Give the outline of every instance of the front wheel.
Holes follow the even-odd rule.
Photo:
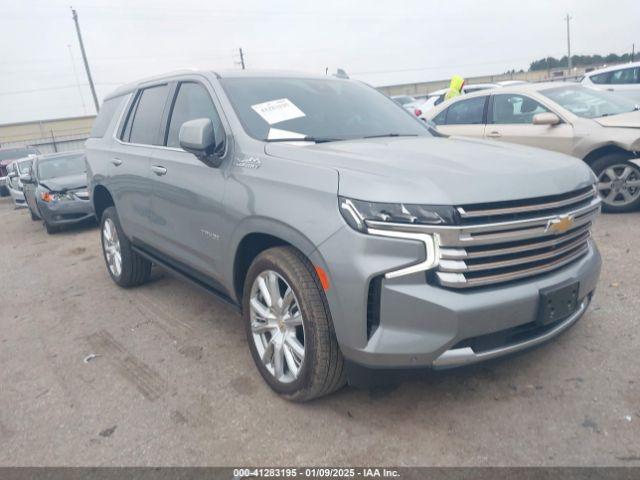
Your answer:
[[[603,202],[603,211],[613,213],[620,213],[632,211],[640,207],[640,167],[629,161],[628,156],[616,153],[604,156],[593,163],[592,167],[598,177],[598,190]]]
[[[130,242],[123,232],[115,207],[110,207],[104,210],[101,221],[101,236],[103,252],[108,271],[111,277],[115,283],[122,287],[130,287],[140,285],[146,282],[150,275],[152,263],[134,251]]]
[[[274,391],[292,401],[303,402],[328,394],[342,387],[345,383],[344,361],[337,342],[328,306],[319,280],[312,264],[297,250],[292,247],[275,247],[262,252],[251,264],[244,284],[243,311],[247,337],[252,356],[258,369],[265,380]]]

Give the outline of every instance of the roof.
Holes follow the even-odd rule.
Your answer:
[[[168,80],[174,77],[197,74],[205,76],[209,75],[213,75],[219,78],[258,78],[262,77],[281,78],[310,78],[323,79],[342,80],[332,75],[326,75],[303,73],[305,72],[278,70],[219,70],[215,71],[196,69],[184,69],[144,78],[121,86],[116,89],[105,97],[105,100],[130,93],[137,89],[139,85],[155,81]]]

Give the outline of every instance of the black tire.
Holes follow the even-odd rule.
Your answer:
[[[620,153],[612,153],[601,157],[592,163],[591,166],[600,181],[601,176],[608,168],[618,166],[627,166],[632,168],[634,172],[632,174],[634,179],[640,180],[640,167],[630,162],[629,159],[633,158],[630,154]],[[625,213],[637,210],[640,206],[640,194],[638,198],[624,205],[615,205],[607,202],[606,198],[603,198],[602,211],[609,213]],[[633,189],[634,195],[637,190]]]
[[[259,371],[269,386],[276,392],[288,400],[296,402],[305,402],[331,393],[346,385],[346,375],[343,358],[335,335],[330,312],[320,281],[313,266],[303,254],[293,247],[276,247],[264,251],[254,259],[245,278],[242,303],[244,320],[247,338],[252,356]],[[298,377],[290,383],[280,382],[263,364],[253,339],[249,304],[252,286],[257,276],[268,269],[279,274],[291,287],[298,301],[303,320],[305,356]]]
[[[54,234],[59,232],[60,231],[60,227],[51,225],[45,221],[44,220],[44,225],[46,230],[48,234]]]
[[[126,236],[121,226],[115,207],[110,207],[104,210],[100,223],[100,232],[103,255],[108,273],[116,284],[125,288],[137,286],[143,284],[148,281],[150,275],[152,264],[151,262],[134,251],[129,240]],[[110,269],[105,248],[105,239],[103,233],[104,225],[109,218],[115,226],[120,247],[121,263],[121,269],[120,273],[117,277]]]

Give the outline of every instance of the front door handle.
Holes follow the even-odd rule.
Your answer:
[[[115,157],[111,159],[111,163],[115,166],[119,166],[123,163],[121,159]]]
[[[167,173],[167,169],[165,167],[157,165],[153,165],[152,164],[151,169],[156,175],[161,176],[165,175]]]
[[[495,131],[488,133],[487,136],[493,138],[497,138],[501,137],[501,134],[499,132]]]

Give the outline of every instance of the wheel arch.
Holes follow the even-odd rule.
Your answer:
[[[606,155],[617,153],[624,154],[629,156],[629,158],[633,157],[633,153],[613,143],[601,146],[589,152],[583,159],[587,164],[591,167],[595,161],[602,157]]]
[[[105,186],[99,184],[94,187],[92,194],[92,200],[96,217],[100,221],[103,213],[105,209],[111,206],[115,206],[115,201],[114,203],[113,197],[109,191]]]
[[[252,219],[251,221],[237,229],[232,241],[230,250],[232,254],[227,257],[233,259],[229,266],[232,282],[231,289],[241,305],[245,278],[249,268],[254,259],[262,252],[270,248],[280,246],[292,246],[301,252],[309,260],[310,255],[316,248],[314,243],[302,233],[286,225],[271,219]]]

